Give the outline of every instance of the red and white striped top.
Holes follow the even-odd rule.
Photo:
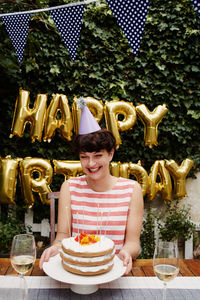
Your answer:
[[[78,177],[70,178],[69,183],[71,199],[72,225],[72,236],[75,236],[80,233],[104,235],[113,240],[115,244],[116,252],[117,254],[124,244],[126,227],[129,206],[133,191],[135,181],[119,177],[115,185],[111,190],[104,192],[96,192],[89,188],[87,184],[85,175]]]

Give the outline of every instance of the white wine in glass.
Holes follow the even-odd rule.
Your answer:
[[[21,279],[21,283],[23,291],[23,300],[28,300],[28,290],[26,282],[24,276],[33,266],[35,262],[36,256],[36,248],[34,236],[30,234],[21,234],[14,236],[12,243],[11,251],[10,256],[12,266],[19,275],[20,275]]]
[[[179,271],[179,265],[178,250],[177,241],[170,242],[159,240],[158,241],[155,248],[153,260],[153,266],[155,275],[164,283],[163,294],[163,298],[161,299],[165,300],[166,298],[166,289],[167,283],[171,280],[176,277]]]

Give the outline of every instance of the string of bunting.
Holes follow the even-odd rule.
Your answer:
[[[74,62],[75,61],[79,42],[85,5],[90,3],[100,1],[98,0],[87,0],[81,2],[71,3],[64,5],[41,9],[27,11],[10,13],[0,14],[4,23],[11,41],[15,49],[15,50],[20,65],[22,61],[29,29],[30,19],[30,14],[43,12],[45,11],[49,11],[60,34]],[[110,8],[124,34],[135,56],[137,57],[141,41],[149,8],[150,0],[106,0],[106,1]],[[192,5],[199,16],[200,16],[200,0],[191,0]]]
[[[200,18],[200,0],[191,0],[191,2],[194,7],[194,8]]]

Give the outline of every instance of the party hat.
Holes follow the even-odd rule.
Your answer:
[[[81,135],[90,133],[95,132],[100,130],[101,128],[92,114],[88,108],[86,104],[86,102],[84,98],[82,96],[79,100],[78,104],[80,109],[81,109],[81,115],[79,129],[79,134]]]

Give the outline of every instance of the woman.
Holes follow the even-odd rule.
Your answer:
[[[143,199],[140,185],[135,181],[128,179],[114,177],[110,173],[109,165],[113,157],[115,148],[115,140],[112,134],[105,128],[95,132],[78,136],[75,140],[74,147],[79,156],[84,174],[84,176],[73,178],[66,181],[61,186],[58,210],[58,228],[56,238],[52,246],[45,250],[42,255],[40,261],[40,268],[42,268],[43,262],[48,261],[49,257],[58,253],[62,239],[69,237],[72,230],[72,235],[76,235],[80,232],[99,234],[105,234],[109,237],[114,240],[116,247],[116,252],[123,261],[125,266],[127,266],[125,274],[129,273],[132,267],[132,259],[135,259],[139,252],[140,248],[140,235],[142,226],[143,214]],[[70,223],[72,228],[68,228]]]
[[[45,250],[41,257],[39,266],[42,268],[43,263],[49,260],[50,256],[58,254],[62,239],[77,235],[81,232],[88,234],[104,234],[113,240],[115,244],[116,253],[122,259],[126,269],[125,275],[129,273],[132,267],[132,259],[135,259],[140,250],[140,236],[143,218],[143,200],[142,191],[140,185],[135,181],[128,179],[114,177],[110,173],[110,163],[113,157],[116,146],[115,139],[111,132],[106,129],[101,129],[86,105],[85,101],[81,97],[80,101],[81,115],[79,130],[79,135],[75,138],[74,145],[74,150],[79,156],[83,171],[84,176],[72,178],[64,182],[61,187],[58,208],[58,216],[57,233],[56,238],[51,247]]]

